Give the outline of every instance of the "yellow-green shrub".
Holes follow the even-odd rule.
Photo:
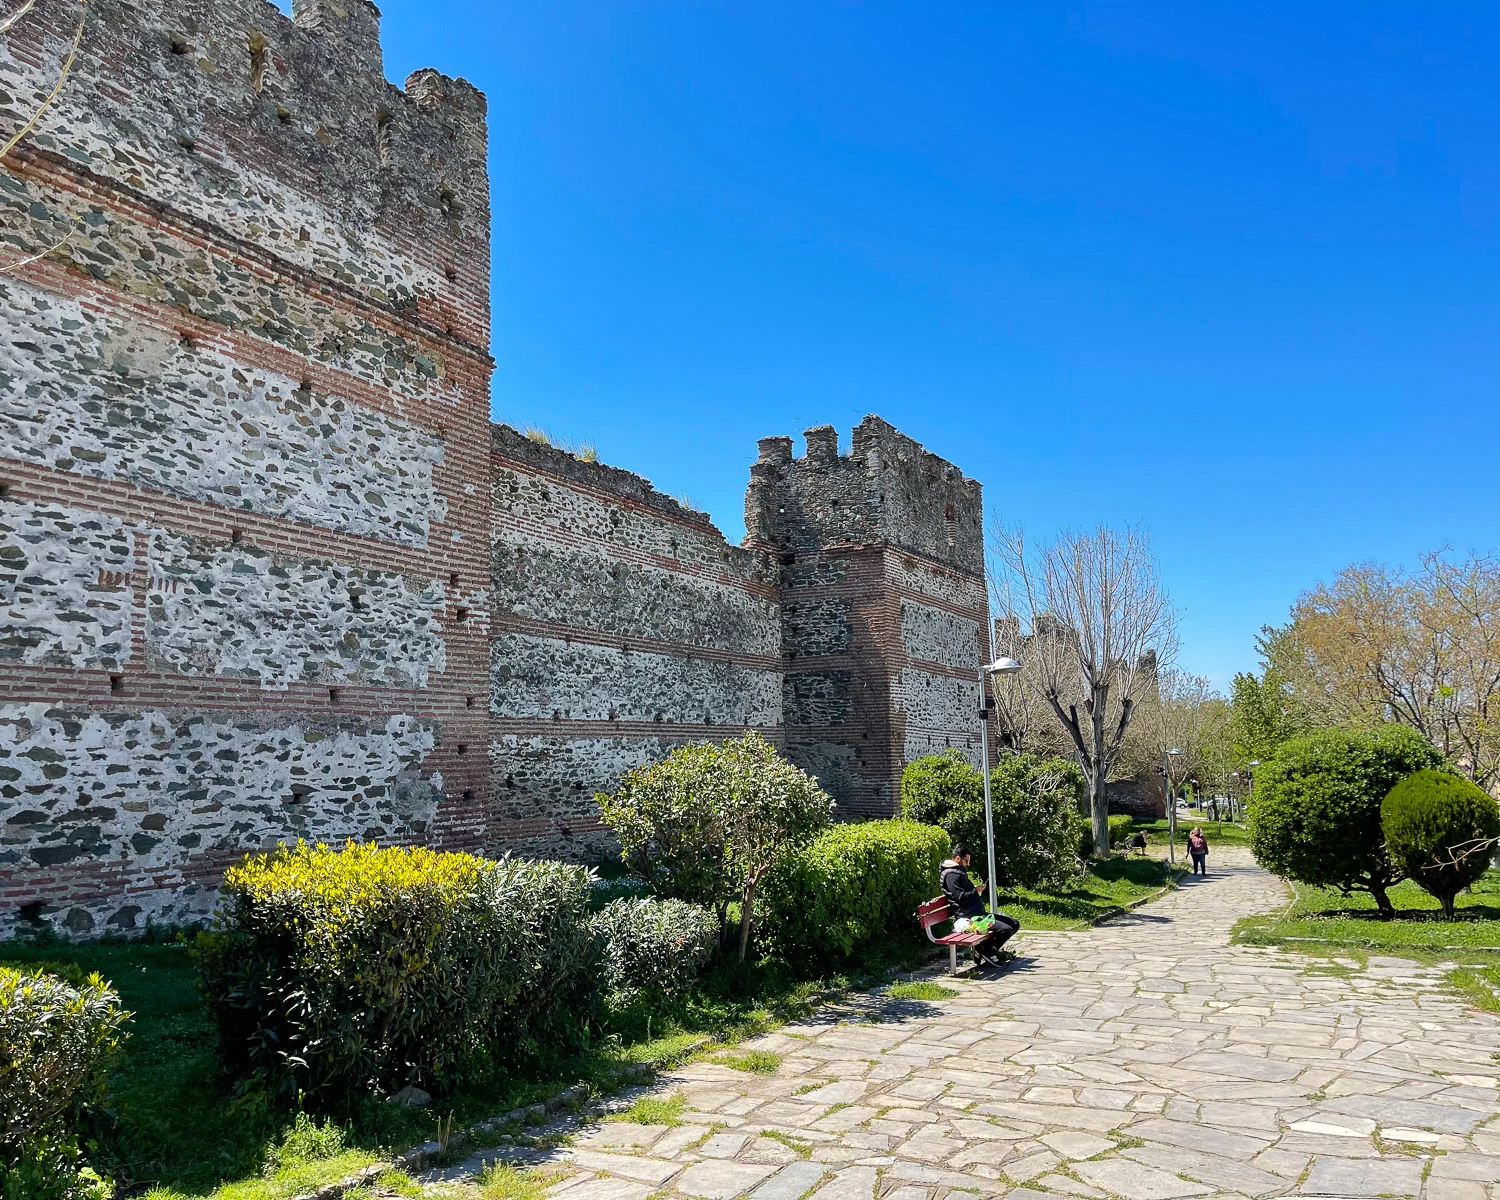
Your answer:
[[[902,819],[833,825],[773,869],[764,888],[765,921],[763,939],[769,951],[785,957],[802,956],[817,958],[847,956],[883,938],[916,930],[916,906],[938,894],[940,866],[949,849],[949,836],[942,828]]]
[[[340,849],[303,845],[249,858],[225,876],[225,905],[212,930],[200,936],[197,952],[201,986],[218,1027],[223,1058],[233,1073],[259,1075],[274,1093],[289,1097],[300,1091],[336,1104],[366,1090],[394,1090],[408,1083],[441,1088],[530,1049],[537,1038],[570,1038],[588,1017],[592,992],[591,945],[586,919],[588,869],[561,863],[504,859],[497,862],[425,849],[350,844]]]

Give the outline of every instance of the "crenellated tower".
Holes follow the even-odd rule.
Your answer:
[[[878,417],[869,416],[854,429],[850,455],[839,455],[836,429],[825,425],[806,430],[804,458],[794,458],[790,437],[762,438],[745,500],[746,545],[777,556],[781,565],[784,739],[788,756],[816,775],[849,813],[886,816],[895,810],[904,763],[935,750],[957,748],[979,761],[977,665],[982,661],[988,608],[984,577],[981,485]]]

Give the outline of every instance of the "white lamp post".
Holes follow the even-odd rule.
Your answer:
[[[1170,774],[1170,758],[1182,755],[1182,750],[1175,748],[1165,750],[1163,772],[1168,816],[1169,848],[1169,863],[1175,864],[1176,803],[1172,790]]]
[[[1005,675],[1018,673],[1022,668],[1020,663],[1010,657],[1002,657],[993,662],[982,666],[979,670],[979,679],[981,686],[981,705],[980,709],[981,729],[982,769],[987,846],[987,874],[990,912],[997,911],[995,856],[987,730],[990,708],[987,679],[991,675]]]

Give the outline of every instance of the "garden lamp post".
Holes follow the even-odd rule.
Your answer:
[[[1169,843],[1169,863],[1175,864],[1176,804],[1172,789],[1170,773],[1170,758],[1181,756],[1182,750],[1175,748],[1168,748],[1164,754],[1163,774],[1167,808]]]
[[[1020,663],[1010,657],[1002,657],[993,662],[982,666],[979,670],[979,679],[981,686],[981,705],[980,709],[982,766],[987,853],[987,877],[990,912],[997,912],[995,850],[992,814],[989,753],[988,748],[988,719],[992,707],[988,693],[988,676],[993,675],[1008,675],[1018,673],[1022,668]]]

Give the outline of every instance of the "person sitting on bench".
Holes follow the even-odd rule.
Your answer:
[[[1136,831],[1129,840],[1128,845],[1131,850],[1138,853],[1144,854],[1147,847],[1147,840],[1143,832]]]
[[[941,889],[952,906],[955,920],[992,917],[993,938],[980,948],[986,957],[991,957],[1019,930],[1020,924],[1017,919],[998,911],[989,914],[982,898],[967,874],[973,855],[966,845],[960,843],[954,846],[952,857],[941,865]]]

